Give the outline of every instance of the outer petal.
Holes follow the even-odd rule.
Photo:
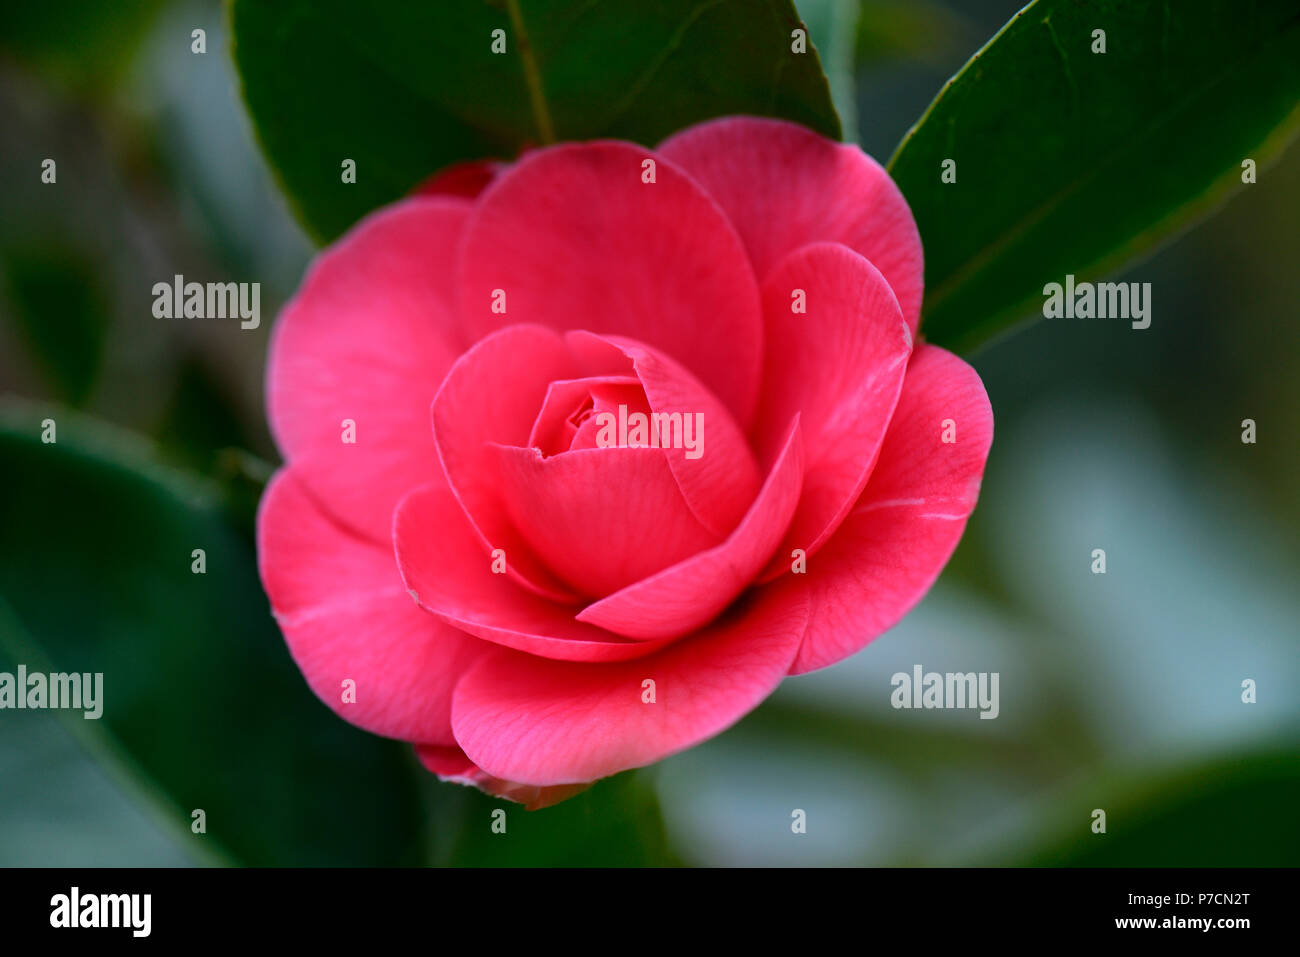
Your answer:
[[[600,448],[571,451],[545,459],[539,450],[495,445],[496,463],[504,503],[514,524],[536,554],[573,590],[598,599],[716,544],[718,540],[696,520],[678,488],[663,450],[652,448]]]
[[[808,593],[812,601],[809,630],[790,672],[798,674],[826,666],[852,654],[898,622],[930,588],[953,552],[975,505],[992,437],[992,413],[986,393],[975,371],[959,358],[935,346],[923,345],[913,355],[898,406],[874,472],[859,502],[822,551],[808,562],[806,575],[793,575],[770,588]],[[955,422],[956,443],[941,442],[945,419]]]
[[[888,284],[871,263],[843,245],[818,242],[795,251],[774,268],[762,286],[769,348],[765,364],[764,391],[755,428],[755,441],[761,453],[779,443],[792,416],[800,415],[808,454],[801,500],[769,575],[788,570],[790,552],[797,547],[811,557],[832,534],[866,486],[902,387],[913,341]],[[802,294],[805,312],[793,312],[795,291]]]
[[[441,779],[475,787],[491,795],[524,804],[527,810],[536,810],[557,804],[587,789],[591,783],[571,784],[543,788],[506,781],[489,775],[468,759],[458,746],[444,747],[432,745],[416,745],[416,754],[423,765]]]
[[[832,241],[845,244],[870,260],[890,282],[913,335],[918,326],[923,287],[923,256],[918,229],[903,196],[886,171],[855,145],[835,143],[797,124],[771,119],[737,117],[705,122],[675,134],[659,146],[659,153],[680,165],[717,200],[742,236],[760,280],[789,252],[814,241]]]
[[[541,323],[558,330],[582,329],[625,335],[661,349],[680,360],[723,401],[743,427],[748,425],[757,396],[762,350],[762,332],[756,282],[742,244],[724,214],[687,175],[650,151],[627,143],[601,142],[550,147],[526,155],[485,190],[467,227],[461,252],[460,309],[468,337],[476,339],[511,322]],[[495,289],[506,293],[506,314],[492,313]],[[656,161],[655,182],[642,182],[644,159]]]
[[[485,556],[498,547],[508,554],[509,577],[545,597],[561,601],[574,599],[573,593],[538,560],[510,520],[503,501],[491,443],[525,446],[552,381],[572,378],[576,368],[561,336],[544,326],[510,326],[478,342],[454,363],[434,398],[431,409],[434,438],[446,477],[480,541],[480,554]]]
[[[549,661],[502,650],[481,661],[462,680],[453,703],[453,727],[458,741],[476,765],[493,776],[543,787],[588,781],[656,761],[717,734],[751,710],[775,688],[786,671],[805,628],[807,609],[802,596],[770,596],[765,600],[745,602],[708,629],[639,661],[596,665]],[[654,703],[646,703],[647,679],[654,681]]]
[[[298,293],[285,309],[273,332],[267,369],[267,402],[272,431],[284,458],[336,519],[377,541],[388,541],[393,507],[407,490],[435,479],[441,472],[428,422],[428,404],[459,350],[454,329],[450,264],[471,204],[461,199],[411,198],[369,216],[318,258]],[[355,443],[343,442],[345,419],[355,423]]]
[[[773,552],[799,502],[805,460],[798,416],[787,431],[786,441],[765,484],[745,517],[726,541],[609,596],[583,609],[576,618],[631,637],[653,639],[684,634],[712,620],[746,587]]]
[[[654,643],[632,641],[572,619],[574,609],[542,599],[511,581],[507,575],[492,573],[490,556],[484,554],[460,507],[450,492],[436,485],[413,491],[398,507],[394,516],[394,535],[399,571],[414,600],[449,624],[488,641],[544,657],[584,662],[624,660],[649,654],[659,646]]]
[[[295,470],[280,471],[264,493],[257,520],[259,567],[263,583],[294,659],[317,696],[344,719],[374,733],[409,740],[451,744],[450,694],[465,668],[490,646],[450,627],[415,606],[403,586],[392,552],[351,534],[329,518],[309,496]],[[343,680],[355,680],[356,702],[342,703]]]

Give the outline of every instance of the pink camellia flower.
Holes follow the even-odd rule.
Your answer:
[[[954,354],[916,341],[923,277],[921,240],[904,198],[882,168],[859,150],[782,121],[728,117],[683,130],[652,151],[623,141],[567,144],[532,150],[512,165],[460,172],[368,217],[321,255],[275,327],[267,378],[270,423],[286,463],[265,493],[258,520],[260,574],[292,654],[315,693],[343,718],[374,733],[412,742],[431,772],[537,807],[560,800],[600,777],[651,763],[720,733],[760,703],[784,678],[844,659],[900,620],[938,577],[973,510],[993,432],[990,406],[977,374]]]

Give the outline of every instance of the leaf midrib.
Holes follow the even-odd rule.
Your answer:
[[[554,143],[556,139],[553,124],[542,85],[541,77],[521,13],[519,0],[506,0],[509,17],[516,34],[516,41],[519,50],[526,88],[529,94],[530,106],[541,143],[546,144]]]

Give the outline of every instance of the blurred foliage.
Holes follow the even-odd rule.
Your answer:
[[[86,402],[101,358],[108,321],[108,295],[98,284],[99,278],[92,264],[73,249],[55,245],[17,248],[0,258],[0,282],[12,311],[12,320],[32,358],[60,398],[76,406]],[[59,323],[49,321],[51,315],[60,317]],[[76,348],[69,348],[69,341],[77,343]]]
[[[951,57],[967,55],[986,39],[986,35],[968,19],[946,4],[932,0],[861,0],[861,8],[852,40],[857,65],[876,64],[888,60],[911,60],[942,65]]]
[[[1293,740],[1273,750],[1231,754],[1170,772],[1114,774],[1080,783],[1070,801],[1074,809],[1089,805],[1105,812],[1105,834],[1093,834],[1091,812],[1059,821],[1027,848],[1012,846],[1000,849],[1004,862],[1032,866],[1109,867],[1234,867],[1247,860],[1254,866],[1290,867],[1300,859],[1300,763],[1296,759]]]
[[[176,831],[207,854],[251,864],[401,863],[419,860],[411,835],[420,828],[414,778],[398,744],[378,740],[335,719],[305,687],[270,616],[250,546],[227,525],[216,490],[159,467],[139,449],[79,416],[11,402],[0,420],[0,469],[11,478],[0,511],[0,589],[9,613],[1,626],[7,661],[25,663],[29,670],[103,672],[106,708],[97,722],[69,712],[69,720],[94,746],[121,753],[123,763],[148,781]],[[207,834],[187,834],[194,808],[206,810]],[[55,420],[57,442],[46,444],[39,439],[46,417]],[[193,573],[194,549],[204,550],[205,573]]]
[[[216,460],[226,450],[250,447],[251,438],[239,417],[234,413],[230,399],[225,393],[225,385],[217,380],[210,370],[192,356],[188,356],[180,363],[177,382],[164,418],[158,427],[157,434],[166,454],[204,473],[211,473],[218,465]]]
[[[829,84],[833,103],[839,116],[843,140],[850,142],[857,139],[857,114],[855,80],[856,60],[855,47],[859,18],[859,0],[802,0],[797,6],[808,31],[809,38],[816,48]]]
[[[489,797],[473,789],[440,784],[426,775],[432,838],[428,862],[438,866],[543,866],[574,867],[671,866],[679,862],[669,847],[651,771],[632,771],[600,781],[584,792],[542,812],[526,812],[519,806]],[[493,812],[506,809],[504,833],[492,830]]]
[[[0,5],[0,51],[13,55],[41,73],[48,80],[77,93],[96,95],[120,79],[128,69],[148,27],[168,0],[58,0],[50,3],[13,2]]]

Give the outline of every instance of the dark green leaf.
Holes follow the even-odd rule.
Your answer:
[[[251,546],[229,523],[215,488],[154,464],[146,447],[75,414],[12,403],[0,410],[0,467],[7,485],[0,507],[0,649],[11,664],[25,663],[30,671],[103,672],[103,718],[85,721],[78,712],[59,712],[96,753],[138,784],[181,844],[196,859],[297,865],[413,863],[419,859],[423,817],[409,748],[352,729],[313,697],[291,660],[261,590]],[[41,443],[41,421],[48,416],[57,422],[57,444]],[[207,834],[191,834],[191,810],[206,811]],[[192,549],[206,550],[206,574],[192,574]]]
[[[468,789],[458,789],[454,785],[433,783],[432,839],[431,862],[440,865],[532,867],[537,866],[670,866],[678,863],[668,847],[657,797],[651,785],[649,771],[633,771],[600,781],[589,789],[555,806],[535,811]],[[505,809],[505,833],[492,830],[496,809]]]
[[[1254,751],[1228,756],[1169,773],[1153,775],[1149,770],[1103,778],[1071,793],[1052,808],[1056,823],[1032,841],[1026,855],[1021,844],[1005,849],[1010,863],[1032,866],[1181,867],[1293,866],[1300,852],[1300,768],[1291,739],[1275,751]],[[1106,833],[1093,833],[1094,810],[1105,811]]]
[[[74,250],[49,244],[15,247],[0,258],[0,282],[11,310],[13,324],[30,352],[33,360],[60,398],[80,407],[90,394],[102,355],[110,313],[109,299],[92,264]]]
[[[1039,307],[1047,282],[1063,282],[1067,272],[1084,281],[1113,270],[1203,214],[1242,184],[1242,160],[1253,158],[1261,171],[1300,124],[1300,8],[1294,0],[1262,0],[1247,5],[1226,0],[1039,0],[1025,8],[949,82],[894,155],[889,168],[908,199],[921,231],[926,260],[925,336],[936,343],[966,351]],[[956,160],[956,183],[941,183],[941,163]],[[1105,30],[1106,53],[1093,53],[1093,30]],[[1251,189],[1268,189],[1264,177]]]
[[[231,0],[234,55],[260,142],[306,226],[321,239],[332,239],[367,212],[401,196],[438,169],[459,161],[513,157],[524,147],[552,141],[612,137],[653,144],[679,128],[714,116],[744,113],[788,118],[838,139],[840,128],[816,51],[792,53],[791,32],[801,24],[790,0],[665,0],[652,4],[516,0],[431,3],[414,0],[359,6],[349,0]],[[356,161],[356,183],[342,183],[343,160]],[[506,53],[492,53],[493,30],[505,31]]]

